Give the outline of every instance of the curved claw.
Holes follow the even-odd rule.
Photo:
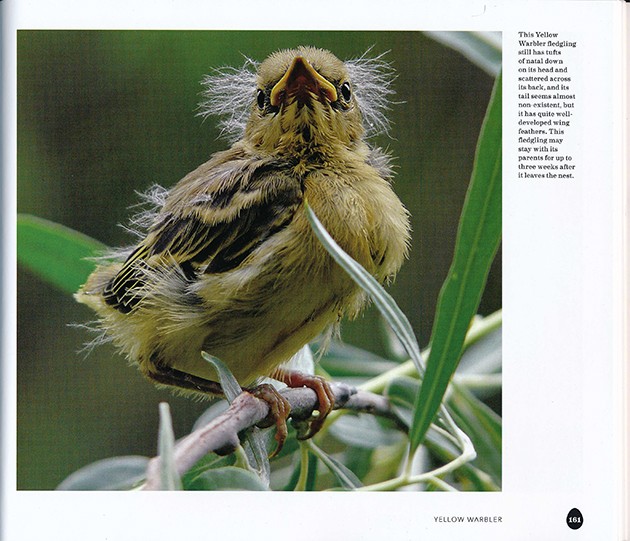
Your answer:
[[[327,417],[334,407],[335,403],[335,396],[333,391],[328,382],[320,376],[306,374],[296,371],[292,371],[278,368],[272,377],[281,381],[291,388],[306,387],[311,389],[316,393],[318,401],[318,416],[308,421],[308,429],[303,432],[298,432],[298,439],[303,440],[313,437],[322,427]]]
[[[279,454],[282,449],[288,433],[286,421],[290,413],[290,404],[271,384],[262,384],[258,386],[247,390],[252,395],[266,402],[269,407],[269,414],[258,426],[261,428],[266,428],[275,424],[276,428],[275,440],[277,444],[276,448],[268,458],[272,458]]]

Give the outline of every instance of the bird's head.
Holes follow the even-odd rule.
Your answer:
[[[202,104],[202,115],[218,114],[225,117],[222,122],[223,130],[237,139],[241,139],[261,151],[271,153],[293,153],[312,150],[322,153],[340,147],[352,147],[365,136],[387,130],[388,122],[384,112],[388,107],[391,88],[392,72],[388,64],[379,57],[372,59],[364,57],[344,62],[328,51],[312,47],[300,47],[275,52],[259,65],[249,59],[243,69],[225,68],[205,78],[207,101]]]
[[[301,47],[297,49],[279,51],[267,58],[260,66],[257,77],[256,97],[246,129],[245,136],[254,146],[268,150],[279,149],[292,150],[313,147],[319,148],[334,145],[350,146],[363,135],[361,114],[353,94],[353,85],[345,65],[330,52],[310,47]]]

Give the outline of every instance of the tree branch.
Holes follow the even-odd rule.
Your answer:
[[[219,415],[206,425],[178,441],[175,447],[174,460],[177,473],[180,477],[195,465],[201,458],[210,452],[214,452],[220,455],[226,455],[234,452],[240,443],[239,434],[264,420],[269,415],[269,407],[266,402],[247,392],[242,392],[232,403],[226,411]],[[379,395],[357,389],[339,382],[330,382],[335,398],[335,409],[344,409],[372,414],[392,419],[401,427],[403,427],[387,399]],[[291,407],[291,418],[298,421],[308,419],[317,407],[317,396],[311,388],[284,388],[279,392],[287,399]],[[152,458],[149,462],[144,490],[157,490],[161,489],[160,476],[160,456]]]

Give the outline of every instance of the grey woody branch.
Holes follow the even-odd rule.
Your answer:
[[[246,391],[237,396],[228,409],[204,426],[178,441],[175,447],[174,458],[176,471],[180,477],[189,470],[204,456],[211,451],[224,456],[235,451],[240,442],[239,435],[266,419],[269,414],[269,405],[265,402]],[[400,425],[400,422],[387,399],[379,395],[363,391],[342,383],[332,382],[331,387],[335,396],[335,409],[343,408],[351,411],[368,413],[392,419]],[[317,396],[311,388],[287,388],[280,391],[291,406],[291,418],[298,421],[308,419],[317,407]],[[159,490],[161,486],[160,477],[160,457],[154,457],[148,464],[146,481],[143,490]]]

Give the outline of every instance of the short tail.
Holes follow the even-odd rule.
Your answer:
[[[95,271],[89,276],[85,284],[76,292],[74,296],[77,301],[88,306],[97,312],[101,311],[104,305],[103,293],[106,287],[122,268],[122,264],[112,264],[97,267]]]

